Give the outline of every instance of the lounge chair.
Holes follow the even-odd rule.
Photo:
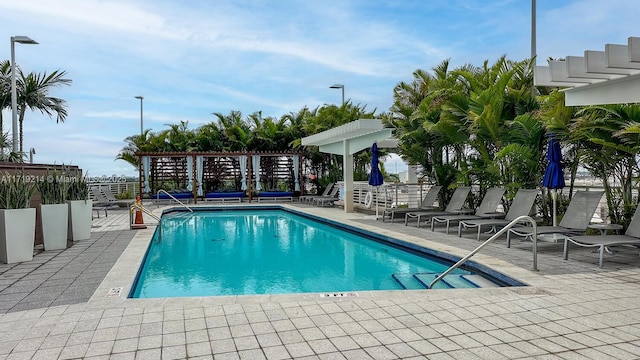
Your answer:
[[[336,184],[332,184],[328,186],[327,186],[324,191],[321,195],[308,195],[300,196],[299,201],[300,203],[305,202],[310,204],[312,203],[317,199],[329,198],[333,198],[337,196],[339,190],[339,186]]]
[[[501,228],[507,225],[512,221],[521,216],[529,215],[534,204],[538,193],[538,189],[519,189],[515,197],[511,206],[503,219],[472,219],[459,221],[458,226],[458,236],[461,237],[462,228],[477,228],[477,240],[480,240],[480,236],[483,227],[490,227],[494,230]]]
[[[574,195],[560,223],[556,226],[537,226],[537,235],[553,235],[550,240],[546,240],[548,236],[538,237],[538,240],[556,242],[559,240],[558,234],[563,239],[570,235],[580,235],[586,230],[605,191],[577,191]],[[529,238],[533,235],[532,227],[513,227],[507,233],[507,247],[510,247],[510,236],[513,234]]]
[[[404,216],[407,212],[427,211],[431,211],[437,209],[437,207],[432,205],[437,201],[438,195],[443,186],[432,186],[428,191],[425,196],[421,203],[421,206],[417,208],[406,208],[384,209],[382,221],[384,222],[386,218],[389,218],[392,223],[397,216]]]
[[[432,211],[412,212],[405,213],[405,226],[407,226],[410,219],[417,219],[417,226],[419,229],[420,224],[423,219],[430,219],[434,216],[443,215],[454,215],[466,211],[462,209],[462,208],[471,189],[470,187],[458,187],[454,192],[447,206],[444,211],[440,211],[436,210]]]
[[[92,204],[92,211],[95,211],[98,218],[100,217],[100,211],[104,211],[106,218],[108,215],[107,210],[118,206],[117,205],[110,203],[106,197],[101,192],[99,187],[94,186],[90,188],[90,190],[96,199]]]
[[[104,195],[109,203],[116,204],[121,207],[128,207],[133,204],[133,202],[136,200],[132,199],[117,199],[111,190],[112,189],[108,186],[102,186],[101,185],[100,190]]]
[[[605,235],[583,236],[569,236],[565,238],[563,256],[566,261],[568,258],[568,248],[569,242],[582,247],[598,247],[599,257],[599,268],[603,267],[604,254],[608,247],[612,246],[627,245],[631,245],[640,246],[640,208],[638,208],[635,213],[624,235]]]
[[[323,197],[317,197],[313,199],[312,200],[312,204],[316,205],[314,206],[324,207],[327,205],[333,206],[336,201],[340,201],[340,186],[336,184],[334,189],[335,190],[331,192],[335,195],[331,196]]]
[[[446,234],[449,234],[449,227],[452,222],[457,222],[464,220],[501,217],[505,215],[504,213],[498,213],[497,208],[500,203],[505,190],[504,188],[499,187],[495,187],[487,190],[486,194],[474,214],[466,214],[444,215],[433,216],[431,219],[431,231],[433,231],[436,223],[446,223]]]
[[[277,202],[280,200],[292,202],[293,200],[292,192],[286,191],[262,191],[257,193],[257,198],[258,202],[269,201]]]

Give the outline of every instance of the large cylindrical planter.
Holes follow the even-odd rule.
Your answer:
[[[92,211],[92,200],[76,200],[72,201],[68,201],[69,216],[68,227],[68,240],[77,241],[90,239],[91,235]]]
[[[35,226],[36,208],[27,208],[25,209],[4,209],[0,210],[0,261],[8,264],[27,261],[31,261],[33,258],[35,235]]]
[[[67,203],[61,204],[54,204],[40,205],[40,209],[43,241],[45,250],[59,250],[67,248],[67,238],[69,213]]]

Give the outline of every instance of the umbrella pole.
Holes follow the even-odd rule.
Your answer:
[[[557,200],[557,189],[554,189],[552,194],[553,206],[553,214],[552,223],[554,227],[557,226],[557,204],[556,206]]]
[[[375,201],[376,203],[376,221],[378,218],[378,200],[377,202],[378,198],[378,186],[375,187],[376,191]]]

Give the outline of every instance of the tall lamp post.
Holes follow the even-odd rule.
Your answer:
[[[344,85],[342,84],[335,84],[329,87],[332,89],[341,89],[342,95],[342,105],[344,105]]]
[[[12,115],[12,148],[14,153],[17,153],[19,149],[18,127],[17,112],[17,95],[16,82],[15,49],[15,43],[28,44],[38,44],[37,42],[30,38],[26,36],[13,36],[10,38],[11,46],[11,93]]]
[[[142,96],[135,96],[135,98],[140,100],[140,134],[142,137],[143,133],[143,101],[144,97]]]

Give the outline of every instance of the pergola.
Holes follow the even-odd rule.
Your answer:
[[[397,148],[397,139],[392,138],[392,129],[384,128],[381,119],[360,119],[341,126],[316,134],[303,138],[302,143],[303,146],[318,146],[320,152],[329,153],[343,156],[344,201],[344,208],[345,212],[350,213],[354,211],[353,196],[353,154],[371,147],[374,142],[378,144],[378,148]]]
[[[563,61],[550,61],[548,66],[536,66],[534,79],[535,85],[542,86],[565,87],[565,105],[572,106],[631,103],[640,103],[640,37],[629,37],[627,45],[606,44],[604,51],[585,50],[583,56],[567,56]]]
[[[242,192],[247,192],[250,202],[253,192],[264,190],[281,183],[286,185],[293,192],[300,192],[302,155],[297,152],[286,151],[280,152],[239,151],[237,152],[145,152],[135,153],[139,161],[139,178],[141,193],[156,193],[163,183],[170,183],[174,187],[183,188],[192,193],[194,201],[199,197],[203,197],[209,191],[215,190],[224,184]]]

